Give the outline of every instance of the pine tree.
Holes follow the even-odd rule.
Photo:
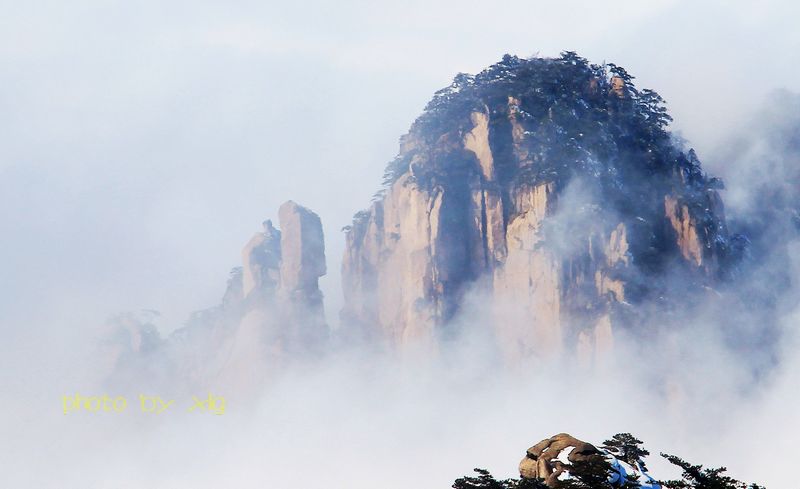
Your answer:
[[[574,462],[567,468],[571,478],[559,481],[554,489],[635,489],[639,488],[639,484],[635,482],[627,480],[620,484],[612,482],[609,476],[612,470],[611,464],[601,455],[597,454],[584,460]]]
[[[639,467],[643,470],[647,470],[643,459],[651,453],[642,447],[643,442],[629,433],[620,433],[613,436],[610,440],[606,440],[602,445],[619,459],[627,463],[635,468]]]
[[[681,480],[673,480],[661,482],[664,487],[671,489],[766,489],[756,484],[747,484],[723,474],[728,470],[724,467],[716,468],[705,468],[701,465],[693,465],[676,456],[662,453],[661,455],[671,463],[681,468],[683,472]]]
[[[456,480],[452,486],[455,489],[507,489],[509,486],[507,481],[497,481],[486,469],[475,468],[474,471],[479,475],[475,477],[466,476]]]
[[[475,468],[474,470],[478,475],[477,477],[471,476],[467,476],[457,479],[452,486],[453,489],[549,489],[541,480],[524,478],[520,479],[513,479],[497,480],[486,469]]]

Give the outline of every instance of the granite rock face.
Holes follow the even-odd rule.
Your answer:
[[[323,316],[323,305],[322,294],[319,288],[319,278],[327,274],[322,225],[319,217],[311,211],[290,201],[283,204],[279,210],[280,226],[284,230],[280,238],[280,280],[278,291],[281,300],[290,311],[290,323],[301,323],[305,319],[319,323]]]
[[[694,152],[681,150],[666,131],[663,108],[647,91],[638,91],[624,71],[610,76],[608,69],[568,57],[524,60],[510,56],[475,77],[459,74],[452,86],[439,92],[402,140],[399,155],[389,166],[385,191],[367,210],[357,213],[347,232],[342,272],[345,298],[343,325],[401,349],[415,344],[435,348],[446,338],[458,333],[460,313],[467,305],[482,312],[486,329],[491,327],[498,346],[509,360],[552,354],[566,348],[592,360],[612,348],[615,328],[634,324],[641,305],[652,302],[679,304],[687,297],[713,286],[724,275],[728,250],[728,235],[718,181],[703,174]]]

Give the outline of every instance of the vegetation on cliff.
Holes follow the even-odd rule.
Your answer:
[[[416,152],[436,143],[444,133],[469,131],[471,112],[486,111],[491,115],[512,112],[514,117],[525,130],[525,153],[530,156],[526,165],[518,167],[498,162],[498,176],[501,184],[551,180],[564,183],[578,173],[601,178],[607,185],[621,189],[633,179],[627,177],[669,172],[678,168],[686,177],[687,181],[699,189],[720,187],[721,182],[702,173],[698,159],[693,151],[684,152],[671,137],[667,127],[671,120],[661,96],[651,89],[637,89],[632,76],[622,67],[612,64],[594,65],[573,52],[565,52],[558,58],[523,58],[507,55],[500,61],[474,76],[462,73],[456,76],[451,85],[438,91],[412,127],[409,136],[423,143],[411,151],[404,151],[388,165],[385,174],[385,184],[391,184],[408,171]],[[434,185],[456,170],[452,167],[426,168],[424,177],[417,180],[424,185]],[[647,191],[644,186],[636,191]]]

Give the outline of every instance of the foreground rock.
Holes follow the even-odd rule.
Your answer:
[[[519,464],[520,475],[524,479],[540,479],[549,487],[557,488],[561,482],[576,477],[577,471],[588,471],[599,465],[601,469],[601,479],[607,479],[612,487],[623,487],[627,483],[643,489],[660,489],[661,485],[646,472],[643,462],[637,457],[627,457],[624,449],[607,445],[601,449],[565,433],[561,433],[540,442],[528,449],[526,455]]]
[[[479,489],[483,488],[506,489],[653,489],[670,488],[693,489],[765,489],[757,484],[748,484],[730,477],[726,472],[726,468],[716,468],[690,463],[677,456],[661,453],[662,457],[682,472],[677,480],[657,481],[648,474],[644,459],[651,453],[643,447],[643,442],[629,433],[618,433],[598,447],[565,433],[561,433],[538,443],[529,449],[519,465],[521,479],[496,479],[487,470],[476,468],[477,476],[467,476],[457,479],[451,487],[458,489]]]

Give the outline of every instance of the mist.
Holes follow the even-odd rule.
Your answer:
[[[219,303],[230,268],[239,265],[241,245],[289,198],[319,212],[325,229],[328,275],[321,281],[328,323],[336,329],[342,302],[340,266],[345,241],[340,231],[378,190],[385,164],[397,153],[397,141],[435,92],[460,72],[475,73],[507,52],[524,56],[573,50],[594,62],[615,62],[637,76],[637,85],[656,89],[668,102],[675,132],[697,149],[706,171],[723,176],[731,231],[751,229],[759,211],[758,189],[779,186],[796,172],[797,146],[783,143],[797,133],[799,6],[788,2],[618,2],[613,5],[575,2],[407,2],[403,3],[149,2],[129,3],[90,1],[3,2],[0,29],[0,213],[4,270],[0,283],[1,428],[7,439],[0,458],[9,462],[4,477],[12,487],[375,487],[446,487],[476,466],[510,478],[527,447],[562,430],[596,444],[618,432],[634,432],[651,452],[651,473],[662,479],[673,475],[656,452],[676,453],[696,463],[729,467],[733,476],[774,488],[789,487],[795,479],[789,457],[799,425],[798,291],[793,284],[781,292],[773,309],[775,350],[754,369],[741,358],[752,345],[737,343],[731,332],[757,332],[761,310],[736,318],[736,329],[727,328],[726,301],[700,312],[693,323],[668,328],[655,347],[621,335],[607,364],[585,373],[563,357],[503,366],[482,333],[487,325],[476,318],[461,317],[462,343],[435,360],[397,359],[358,344],[277,373],[270,386],[246,399],[228,395],[226,415],[188,416],[190,398],[182,385],[159,384],[152,393],[175,399],[181,410],[150,418],[134,410],[138,388],[103,383],[106,366],[96,348],[110,317],[125,311],[158,310],[154,323],[163,336],[181,327],[192,312]],[[770,288],[774,269],[798,277],[798,244],[783,226],[775,239],[786,246],[755,265],[753,287]],[[63,394],[126,395],[131,406],[121,415],[62,414]],[[673,319],[653,316],[654,324]]]

